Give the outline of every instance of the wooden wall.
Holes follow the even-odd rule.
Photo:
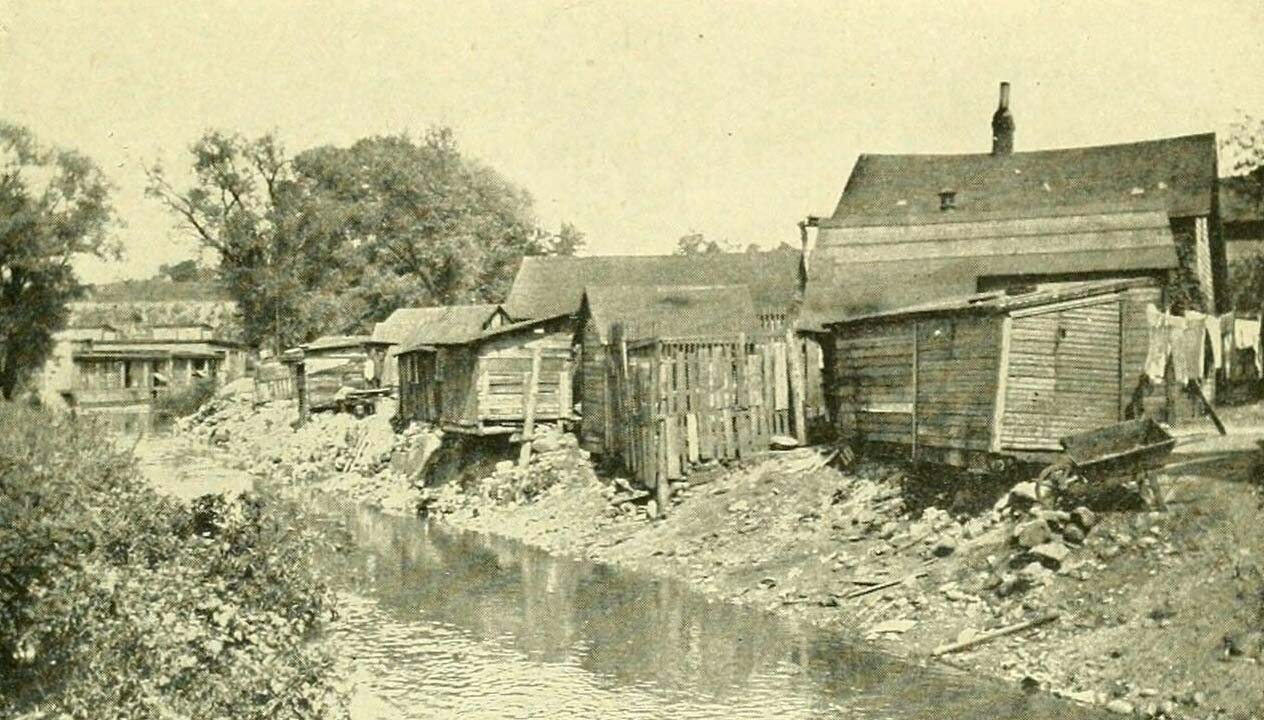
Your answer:
[[[607,441],[611,438],[610,402],[607,378],[607,345],[601,342],[599,331],[593,318],[589,316],[582,331],[580,377],[580,387],[582,410],[581,445],[590,452],[601,453],[607,449]]]
[[[439,419],[441,409],[439,387],[435,380],[437,352],[417,350],[398,355],[399,406],[398,413],[401,418],[427,423],[432,423]]]
[[[568,331],[558,331],[536,335],[525,331],[521,333],[507,333],[493,338],[480,345],[478,353],[478,415],[481,422],[516,423],[525,420],[528,388],[535,355],[540,356],[534,416],[537,422],[571,418],[573,401],[571,396],[572,366],[572,334]]]
[[[906,445],[913,457],[923,448],[989,451],[1001,346],[1000,318],[963,316],[954,318],[898,319],[886,323],[847,327],[834,333],[829,393],[836,412],[835,421],[842,437]]]
[[[1000,450],[1061,450],[1058,437],[1111,424],[1120,421],[1133,384],[1125,381],[1121,337],[1121,297],[1114,295],[1060,304],[1031,314],[1018,314],[1010,320],[1009,361]]]

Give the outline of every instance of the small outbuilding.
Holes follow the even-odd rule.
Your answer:
[[[581,303],[579,329],[581,352],[581,378],[580,385],[582,416],[581,445],[595,454],[605,452],[607,439],[614,434],[611,391],[608,379],[608,360],[612,326],[622,325],[624,340],[635,341],[648,338],[671,339],[723,336],[730,340],[742,333],[755,333],[761,330],[760,319],[748,287],[744,285],[645,286],[613,285],[585,287]]]
[[[1145,306],[1160,303],[1160,289],[1153,279],[1141,278],[1073,283],[976,294],[827,324],[826,390],[836,428],[844,439],[897,445],[913,459],[969,466],[998,457],[1025,457],[1059,450],[1061,436],[1118,422],[1143,407],[1150,413],[1165,402],[1161,392],[1147,394],[1144,371],[1149,335]]]
[[[458,305],[396,309],[385,321],[375,324],[372,336],[373,340],[394,343],[387,351],[381,381],[382,387],[395,387],[399,385],[398,371],[399,367],[398,357],[401,351],[420,345],[444,344],[465,341],[487,330],[496,328],[509,323],[508,314],[497,304],[468,304]]]
[[[529,422],[573,422],[573,320],[569,314],[501,326],[467,338],[456,338],[405,348],[399,355],[400,393],[399,414],[404,419],[440,425],[445,431],[481,435],[519,432]]]

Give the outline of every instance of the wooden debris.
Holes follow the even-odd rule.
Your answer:
[[[909,580],[924,577],[928,574],[926,571],[919,571],[901,579],[886,582],[866,588],[855,591],[844,596],[847,599],[854,599],[897,586]]]
[[[1036,627],[1056,620],[1060,615],[1056,612],[1049,612],[1033,619],[981,633],[967,640],[938,647],[931,652],[931,656],[937,656],[960,651],[989,642],[995,639]]]

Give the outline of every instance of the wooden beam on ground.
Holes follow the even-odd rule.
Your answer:
[[[938,656],[963,650],[989,642],[995,639],[1042,625],[1056,620],[1060,615],[1055,612],[1044,614],[1033,619],[982,633],[968,640],[938,647],[932,651],[931,656]]]

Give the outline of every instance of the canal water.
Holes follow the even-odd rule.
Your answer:
[[[326,558],[343,600],[334,636],[343,653],[352,656],[358,679],[372,702],[361,702],[361,717],[428,718],[760,718],[890,718],[894,719],[993,718],[1085,718],[1102,716],[1041,694],[1025,694],[1008,685],[979,679],[946,668],[911,665],[828,632],[800,627],[750,610],[708,600],[673,581],[650,578],[591,563],[553,557],[510,540],[449,530],[425,520],[387,516],[364,508],[347,508],[329,518],[344,525],[352,539],[351,549]]]

